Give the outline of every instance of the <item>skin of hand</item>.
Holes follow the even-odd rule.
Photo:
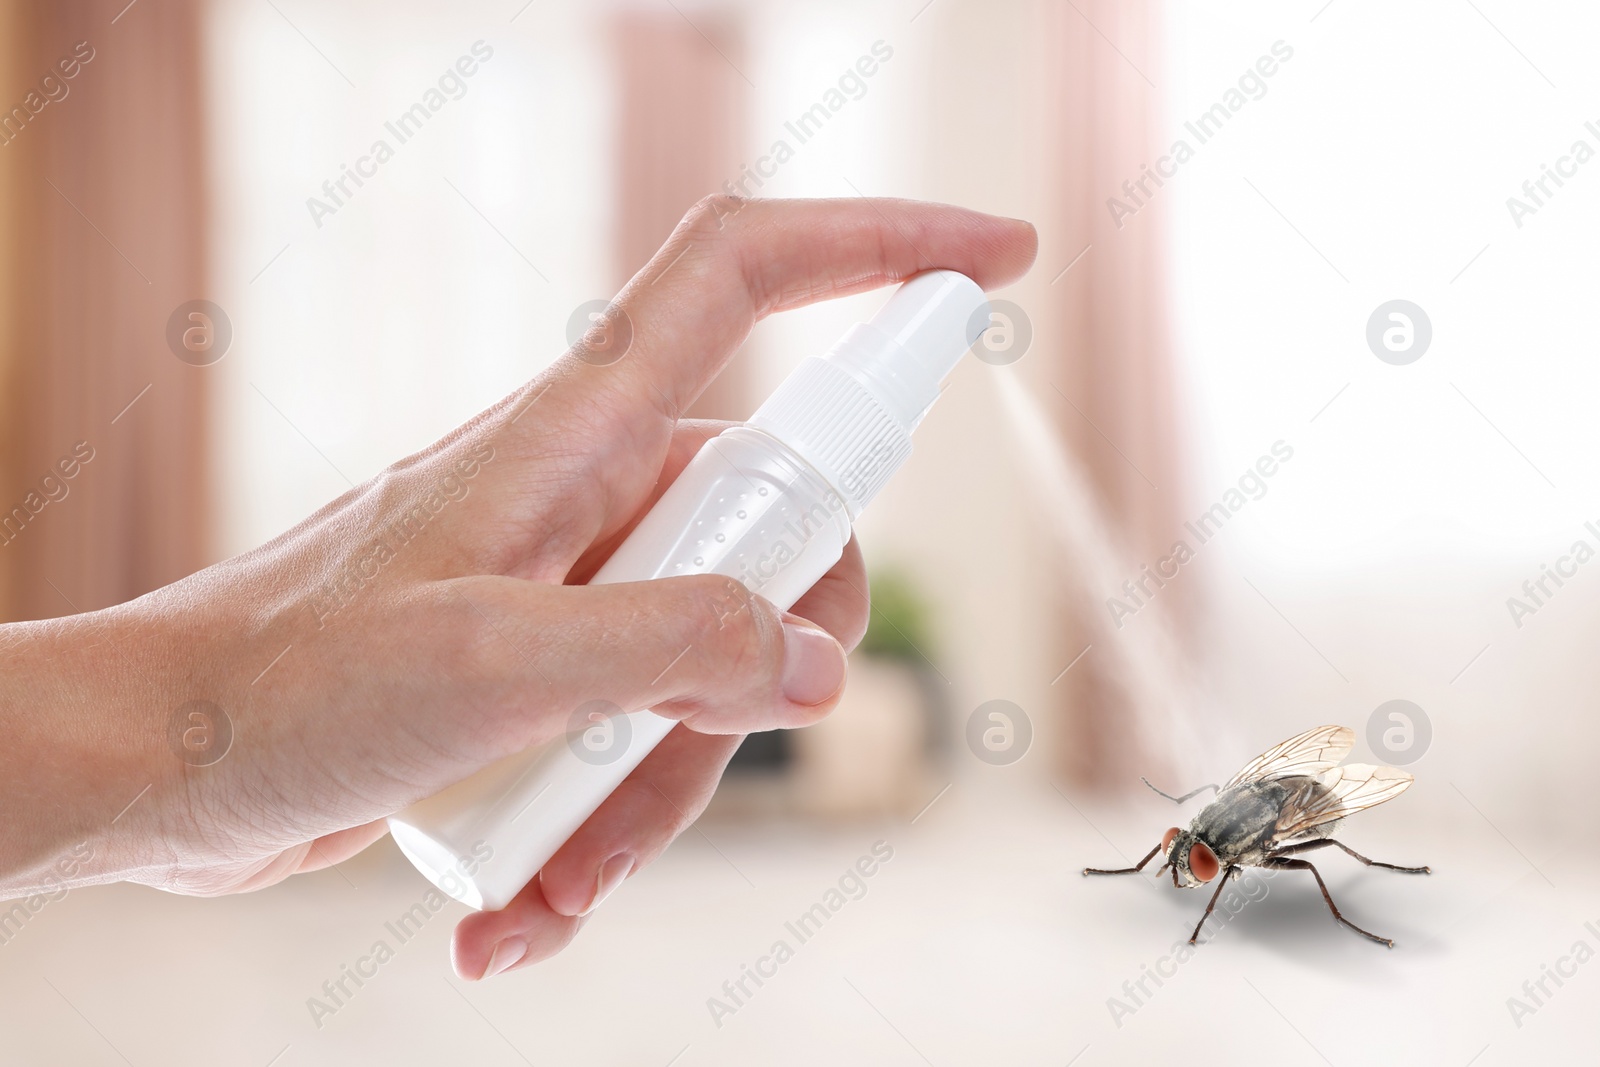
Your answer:
[[[548,957],[569,943],[599,899],[656,856],[699,815],[745,732],[813,723],[835,705],[868,614],[862,558],[853,539],[835,568],[786,614],[727,577],[699,576],[590,587],[583,585],[719,424],[679,418],[765,314],[893,283],[929,268],[958,269],[989,289],[1016,280],[1032,264],[1037,240],[1030,224],[936,204],[894,200],[766,201],[713,196],[695,207],[612,306],[632,336],[620,358],[594,358],[587,337],[528,384],[433,445],[389,467],[269,543],[126,604],[85,615],[0,627],[0,711],[9,743],[0,754],[0,897],[58,894],[73,886],[124,880],[200,896],[252,890],[342,861],[385,834],[384,817],[504,757],[566,733],[574,709],[597,699],[682,720],[505,910],[467,915],[457,926],[451,951],[458,974],[474,980]],[[219,709],[233,735],[223,758],[201,766],[173,743],[195,707]]]

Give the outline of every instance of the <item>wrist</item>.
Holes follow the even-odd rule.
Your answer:
[[[150,823],[136,809],[150,803],[152,794],[166,794],[173,774],[159,757],[166,748],[158,665],[163,662],[159,629],[140,619],[136,604],[60,619],[0,625],[0,793],[0,899],[61,892],[74,886],[116,880],[128,871],[152,863],[149,835],[138,831]]]

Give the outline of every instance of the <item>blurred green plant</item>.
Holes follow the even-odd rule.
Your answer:
[[[868,626],[859,648],[864,655],[921,663],[930,642],[930,612],[926,602],[910,579],[900,571],[887,570],[870,579],[871,614]]]

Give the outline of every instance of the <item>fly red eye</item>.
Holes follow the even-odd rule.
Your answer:
[[[1207,882],[1219,874],[1220,864],[1215,854],[1207,845],[1198,842],[1191,847],[1189,854],[1189,867],[1192,874],[1201,882]]]
[[[1180,831],[1178,827],[1172,827],[1166,831],[1162,840],[1161,849],[1164,856],[1170,853],[1172,843],[1175,837]]]

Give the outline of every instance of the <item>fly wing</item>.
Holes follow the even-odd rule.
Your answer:
[[[1224,785],[1223,789],[1243,783],[1294,776],[1317,776],[1337,766],[1353,749],[1355,734],[1349,727],[1332,725],[1315,728],[1284,742],[1255,758]]]
[[[1316,828],[1392,799],[1411,785],[1414,779],[1409,772],[1393,768],[1364,764],[1351,764],[1331,769],[1308,781],[1285,801],[1272,836],[1275,844],[1281,844],[1307,834]]]

